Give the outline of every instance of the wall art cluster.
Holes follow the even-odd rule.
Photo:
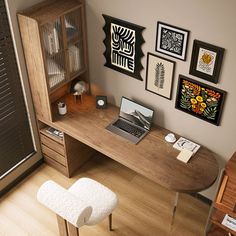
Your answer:
[[[143,80],[140,73],[143,68],[141,63],[141,59],[144,55],[141,48],[144,42],[142,32],[145,28],[141,26],[131,23],[103,14],[105,25],[103,28],[106,36],[103,42],[106,49],[104,54],[106,61],[105,66],[135,78],[139,80]],[[225,99],[227,92],[189,78],[183,75],[179,75],[178,84],[176,94],[175,108],[185,112],[215,125],[219,125]],[[194,39],[189,72],[192,75],[216,84],[218,83],[224,54],[224,49],[220,47]],[[145,89],[150,92],[171,100],[176,62],[149,52],[147,53],[146,76]],[[189,38],[190,31],[182,28],[158,21],[157,23],[155,51],[180,60],[186,61]]]

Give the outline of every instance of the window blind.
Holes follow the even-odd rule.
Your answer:
[[[4,0],[0,0],[0,179],[29,157],[35,152],[26,108],[23,95],[20,79],[18,71],[12,39],[6,10]]]

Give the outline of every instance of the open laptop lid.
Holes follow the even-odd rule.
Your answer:
[[[125,97],[122,97],[121,100],[120,110],[119,117],[121,117],[133,123],[134,124],[147,130],[150,130],[154,112],[153,110],[135,102]]]

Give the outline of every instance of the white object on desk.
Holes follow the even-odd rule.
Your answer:
[[[176,138],[174,134],[173,133],[169,133],[169,134],[165,136],[165,140],[168,142],[173,143],[176,141]]]
[[[59,102],[58,105],[58,111],[60,115],[65,115],[67,112],[67,107],[65,103],[61,102]]]
[[[194,142],[182,137],[181,136],[173,146],[175,148],[181,151],[181,150],[186,149],[187,149],[195,154],[197,152],[200,147],[200,145],[196,143],[194,143]]]
[[[191,157],[192,157],[194,153],[188,150],[188,149],[185,149],[181,150],[181,151],[177,157],[177,159],[185,163],[187,163]]]

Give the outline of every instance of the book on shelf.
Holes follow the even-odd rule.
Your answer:
[[[181,151],[184,149],[186,149],[194,153],[192,154],[194,154],[199,150],[200,146],[200,145],[194,142],[182,137],[181,137],[174,143],[173,147]]]
[[[224,218],[222,222],[223,225],[232,230],[236,232],[236,219],[231,217],[227,214],[224,216]]]
[[[52,127],[48,127],[46,130],[46,132],[52,135],[61,139],[63,138],[63,132],[59,131],[60,130],[55,129]]]

